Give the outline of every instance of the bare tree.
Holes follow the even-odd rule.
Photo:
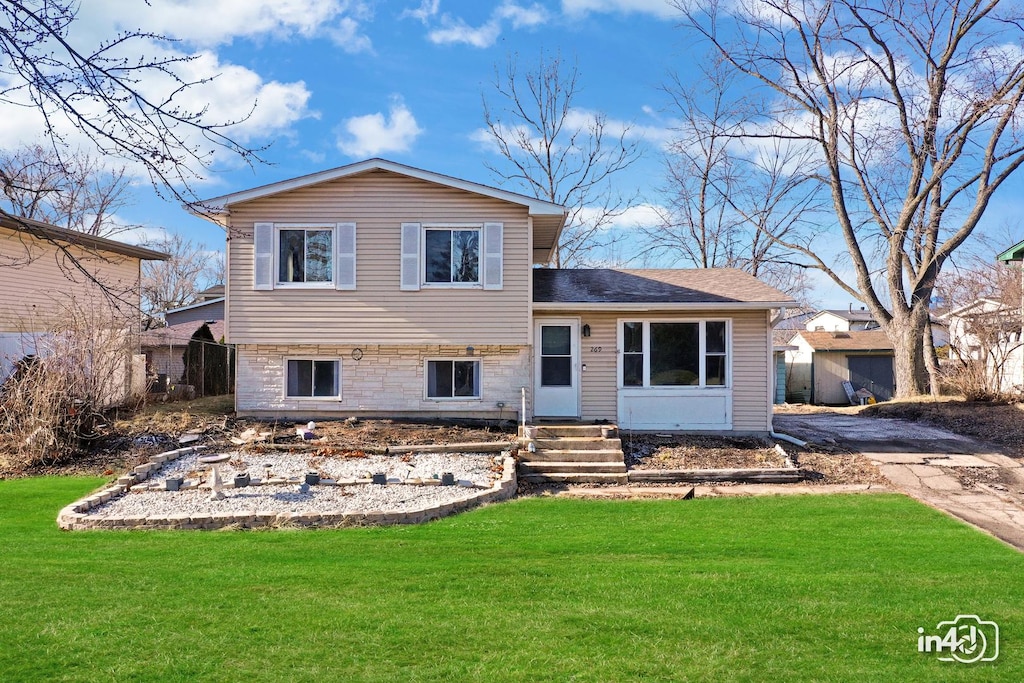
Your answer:
[[[614,221],[635,204],[636,195],[624,196],[612,186],[613,177],[639,158],[640,152],[635,142],[628,141],[628,129],[613,131],[605,114],[587,112],[574,108],[581,89],[578,66],[568,64],[558,55],[551,57],[542,53],[535,69],[519,72],[516,56],[510,56],[503,72],[496,67],[494,86],[500,105],[496,107],[483,96],[485,126],[504,160],[501,166],[487,164],[502,184],[529,195],[567,207],[569,212],[554,258],[554,267],[572,267],[592,263],[600,250],[615,241],[609,229]]]
[[[1024,163],[1024,132],[1019,125],[1019,109],[1024,93],[1024,60],[1021,56],[1021,17],[1015,4],[1004,10],[996,0],[883,0],[879,2],[778,0],[728,2],[674,0],[688,25],[712,45],[716,54],[746,79],[746,87],[767,89],[774,97],[771,107],[747,137],[800,142],[816,152],[819,166],[811,177],[820,179],[830,193],[838,235],[842,237],[851,277],[830,260],[826,235],[810,242],[780,239],[778,243],[803,255],[808,265],[821,270],[848,293],[866,303],[894,346],[897,397],[911,396],[927,390],[925,354],[929,307],[937,278],[944,264],[974,231],[998,187]]]
[[[79,150],[123,163],[148,175],[158,194],[183,202],[193,201],[192,183],[213,160],[214,151],[226,151],[248,162],[258,161],[260,150],[249,148],[231,136],[230,128],[241,120],[213,121],[204,107],[194,107],[187,102],[193,88],[209,82],[209,78],[193,79],[186,75],[192,58],[164,48],[173,42],[170,38],[142,30],[127,31],[85,47],[71,38],[80,4],[77,0],[5,0],[0,3],[0,103],[32,107],[44,118],[46,134],[44,145],[56,164],[67,172]],[[90,276],[68,244],[58,243],[29,222],[21,222],[20,229],[38,239],[56,244],[69,266]],[[6,169],[0,168],[0,180],[6,196],[17,195],[18,180]],[[168,83],[157,91],[142,87],[143,81]],[[0,216],[18,221],[18,212],[0,208]],[[73,130],[78,138],[74,147],[63,132]]]
[[[165,261],[143,261],[141,268],[141,285],[142,309],[146,317],[146,328],[154,326],[156,316],[166,311],[196,302],[198,293],[207,287],[223,281],[217,279],[221,270],[221,260],[216,253],[208,250],[204,245],[195,244],[179,235],[170,235],[165,238],[153,241],[145,246],[169,254],[170,258]]]
[[[6,210],[15,216],[37,220],[96,236],[112,236],[139,226],[114,221],[115,213],[129,204],[129,180],[124,166],[109,169],[97,158],[82,151],[70,152],[61,157],[50,147],[34,144],[11,151],[0,151],[0,187],[7,200]]]
[[[680,122],[666,155],[668,202],[660,224],[639,227],[646,240],[645,255],[663,259],[668,258],[701,268],[722,267],[740,268],[795,295],[805,294],[807,280],[793,250],[781,245],[784,239],[797,239],[822,208],[820,186],[801,173],[810,159],[806,149],[783,140],[757,145],[745,144],[744,135],[758,104],[743,96],[732,96],[732,75],[716,60],[705,70],[697,86],[687,87],[676,76],[665,90],[672,99],[672,115]]]

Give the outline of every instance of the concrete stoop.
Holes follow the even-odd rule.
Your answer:
[[[520,460],[518,468],[519,480],[530,483],[548,483],[553,482],[626,484],[627,472],[621,447],[621,440],[615,436],[604,437],[603,430],[611,429],[617,435],[617,428],[613,425],[541,425],[528,427],[526,433],[520,435]],[[531,443],[536,451],[530,453]]]

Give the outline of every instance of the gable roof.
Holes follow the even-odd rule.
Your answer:
[[[798,335],[816,351],[892,351],[893,347],[885,332],[880,330],[864,330],[860,331],[837,332],[819,331],[802,331],[793,336],[795,340]]]
[[[996,299],[980,297],[967,304],[951,310],[938,317],[942,320],[948,320],[958,317],[963,317],[974,309],[981,308],[991,307],[989,311],[982,310],[980,314],[989,314],[1012,309],[1011,307]]]
[[[0,215],[0,226],[17,232],[27,234],[37,239],[52,240],[66,246],[78,246],[91,251],[105,251],[143,260],[168,260],[171,256],[165,253],[103,237],[96,236],[31,219]]]
[[[534,309],[560,309],[571,303],[573,308],[608,308],[610,303],[619,309],[657,307],[671,309],[707,307],[763,309],[797,305],[792,298],[742,271],[734,269],[533,269]]]
[[[1021,241],[997,256],[997,260],[1002,262],[1024,260],[1024,241]]]
[[[177,313],[201,308],[214,306],[225,301],[224,295],[219,297],[209,299],[172,309],[169,309],[164,312],[164,315]]]
[[[525,195],[516,193],[378,158],[374,158],[359,162],[192,203],[185,206],[187,211],[222,225],[225,223],[218,216],[229,213],[232,205],[259,199],[294,190],[374,171],[384,171],[504,201],[525,207],[534,221],[536,245],[550,254],[557,242],[568,213],[564,206]]]

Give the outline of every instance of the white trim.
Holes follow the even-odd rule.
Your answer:
[[[376,158],[250,189],[195,202],[185,206],[189,211],[196,214],[225,211],[232,205],[376,170],[381,170],[505,201],[527,207],[531,216],[566,216],[566,208],[560,205],[515,193],[381,159]]]
[[[325,357],[315,356],[285,356],[283,359],[283,370],[282,395],[284,399],[299,401],[334,401],[341,402],[343,393],[343,366],[341,357],[329,356]],[[308,396],[294,396],[288,394],[289,377],[288,374],[288,365],[290,361],[324,361],[337,363],[337,383],[338,391],[337,395],[323,396],[314,395]]]
[[[535,417],[553,417],[578,418],[582,416],[581,327],[581,316],[565,316],[564,317],[540,318],[534,320],[533,329],[533,391],[532,412]],[[575,397],[575,413],[571,415],[551,415],[537,412],[537,393],[542,390],[541,384],[542,374],[542,349],[541,330],[544,325],[553,326],[570,326],[572,330],[571,335],[572,352],[571,379],[572,383],[571,387]]]
[[[677,302],[659,303],[625,302],[534,302],[532,308],[536,311],[562,311],[566,312],[585,311],[630,312],[695,312],[699,311],[713,313],[724,310],[737,311],[766,310],[780,308],[792,305],[792,301],[774,302],[709,302],[686,303]]]
[[[200,308],[204,306],[217,304],[225,301],[225,296],[216,298],[184,306],[177,308],[164,311],[164,315],[177,313]]]
[[[478,402],[483,400],[483,356],[432,356],[423,358],[423,401],[450,403],[454,401]],[[441,397],[429,395],[429,362],[474,362],[477,366],[477,374],[476,383],[479,389],[479,396],[461,396]]]
[[[456,224],[441,224],[433,225],[421,224],[419,246],[420,250],[419,261],[419,272],[420,288],[425,289],[483,289],[483,248],[483,227],[480,223],[461,227]],[[427,275],[428,260],[426,252],[427,244],[426,234],[428,230],[439,231],[446,230],[450,232],[457,231],[475,231],[477,235],[477,281],[471,282],[427,282]],[[451,263],[449,263],[449,271],[451,268]]]

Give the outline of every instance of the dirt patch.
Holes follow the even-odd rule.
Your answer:
[[[775,448],[773,442],[752,437],[737,437],[678,435],[626,435],[622,441],[627,467],[636,470],[764,468],[785,467],[785,459]],[[808,483],[817,484],[880,484],[886,482],[877,467],[865,457],[839,449],[816,448],[807,451],[785,443],[785,448],[799,466],[818,474]]]
[[[896,418],[929,423],[961,435],[970,437],[1002,447],[1008,456],[1024,457],[1024,404],[1014,404],[983,402],[971,402],[955,399],[888,402],[865,407],[860,414],[871,417]]]
[[[239,419],[232,416],[230,398],[219,397],[184,403],[149,406],[135,413],[112,414],[100,430],[101,436],[75,452],[61,454],[47,462],[30,467],[22,467],[0,455],[0,478],[49,475],[80,475],[113,476],[147,461],[149,456],[177,447],[183,435],[199,435],[197,442],[215,448],[258,451],[268,443],[302,445],[306,443],[312,451],[318,449],[356,451],[366,448],[404,445],[490,442],[513,443],[516,435],[516,426],[506,421],[500,424],[465,421],[437,421],[417,422],[385,419],[331,420],[317,421],[314,434],[318,441],[306,442],[296,434],[296,427],[305,426],[306,422]],[[239,437],[248,430],[270,433],[267,441],[240,447],[230,439]]]
[[[689,469],[758,468],[785,467],[785,459],[769,441],[755,438],[738,438],[688,435],[678,436],[635,435],[624,439],[623,447],[627,468],[641,470]]]

